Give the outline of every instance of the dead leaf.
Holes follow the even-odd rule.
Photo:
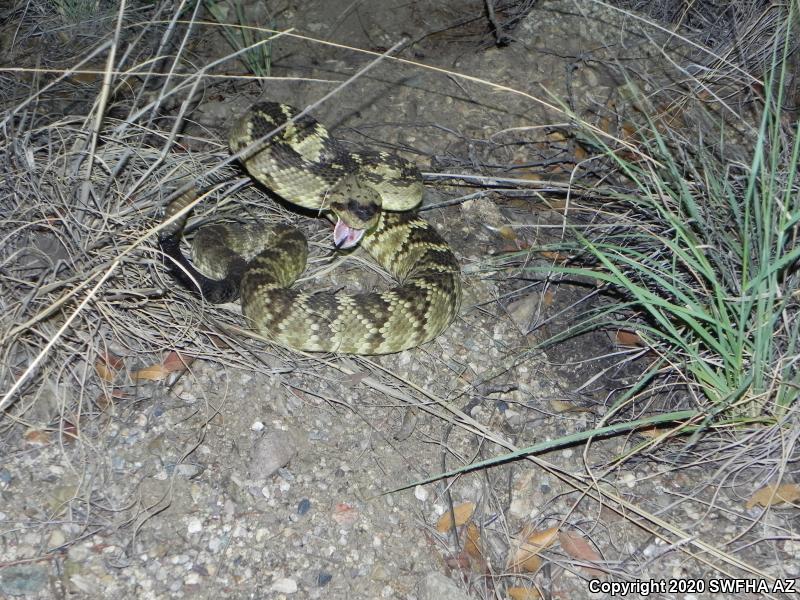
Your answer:
[[[544,258],[546,258],[555,262],[565,262],[569,260],[569,255],[551,251],[542,251],[538,253]]]
[[[166,370],[162,364],[155,364],[137,371],[133,373],[133,379],[137,381],[145,380],[148,381],[161,381],[170,375],[170,371]]]
[[[636,129],[635,125],[629,122],[627,122],[622,124],[621,128],[622,140],[628,140],[635,137],[637,129]]]
[[[572,402],[563,401],[555,399],[550,399],[549,403],[554,411],[557,413],[563,413],[567,412],[574,413],[589,413],[593,412],[593,408],[576,405]]]
[[[513,550],[507,564],[507,569],[517,572],[534,572],[538,570],[542,563],[542,559],[538,556],[541,551],[554,544],[558,534],[558,527],[554,527],[543,530],[530,531],[527,527],[516,539],[516,544],[512,546]]]
[[[172,372],[177,372],[185,370],[189,366],[190,366],[195,359],[194,357],[179,353],[176,351],[170,351],[164,359],[162,365],[168,370]]]
[[[106,352],[100,354],[95,362],[95,371],[102,380],[111,383],[115,379],[120,369],[124,366],[124,362],[121,358],[110,352]]]
[[[207,333],[206,335],[211,343],[218,349],[223,350],[228,350],[232,348],[231,344],[224,338],[215,334]]]
[[[644,347],[647,345],[644,341],[636,332],[624,330],[617,330],[615,336],[617,345],[631,347]]]
[[[600,562],[601,556],[589,542],[583,537],[575,533],[567,532],[559,532],[558,537],[560,543],[563,550],[571,557],[578,560],[590,562]],[[600,569],[587,567],[582,568],[594,577],[602,577],[606,573]]]
[[[136,380],[160,381],[166,379],[170,374],[183,371],[194,361],[194,357],[181,354],[176,351],[170,351],[165,357],[161,363],[151,365],[137,371],[133,374],[133,379]]]
[[[555,399],[550,399],[549,403],[554,411],[558,413],[568,412],[568,411],[572,410],[574,405],[572,403],[559,400]]]
[[[79,435],[79,431],[77,425],[63,418],[62,423],[62,427],[61,431],[63,431],[64,441],[69,442],[73,441],[77,439]]]
[[[524,550],[517,548],[513,560],[508,561],[507,568],[510,571],[520,573],[532,573],[538,571],[542,564],[542,558],[535,554],[525,554]]]
[[[436,529],[441,533],[445,533],[454,527],[458,527],[465,524],[471,517],[475,510],[476,506],[474,502],[465,502],[454,506],[453,512],[448,511],[439,518],[436,525]]]
[[[506,240],[513,241],[517,239],[517,235],[514,229],[508,225],[504,225],[496,229],[502,238]]]
[[[28,429],[23,435],[24,439],[30,444],[34,446],[45,446],[51,444],[51,436],[49,432],[38,429]]]
[[[800,501],[800,486],[796,484],[782,484],[777,486],[773,484],[761,488],[753,494],[746,504],[746,509],[751,509],[757,505],[765,507],[786,503],[792,503]]]
[[[526,531],[526,538],[525,540],[526,544],[532,547],[538,547],[537,551],[545,549],[553,544],[558,532],[558,527],[552,527],[547,529],[532,531],[528,533]]]
[[[465,535],[464,550],[471,556],[478,559],[482,558],[481,545],[480,532],[476,524],[471,522],[467,526],[465,529]]]
[[[587,151],[583,146],[576,144],[574,150],[574,155],[576,160],[581,161],[585,160],[589,155]]]
[[[645,428],[637,430],[636,433],[646,438],[653,439],[661,436],[665,433],[669,431],[669,428],[659,427],[652,426],[652,427]]]
[[[520,587],[510,587],[505,591],[511,600],[539,600],[542,596],[536,588]]]
[[[98,359],[95,364],[95,370],[99,377],[104,381],[110,384],[114,380],[116,376],[116,372],[109,368],[105,363]]]

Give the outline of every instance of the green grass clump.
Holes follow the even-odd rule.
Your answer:
[[[566,335],[602,328],[635,329],[655,358],[625,400],[658,378],[668,377],[688,387],[707,423],[736,423],[780,419],[797,399],[800,382],[798,363],[800,327],[797,226],[800,219],[800,191],[796,177],[800,139],[797,123],[788,124],[782,116],[786,53],[774,60],[776,67],[766,79],[767,96],[746,160],[736,160],[727,151],[726,127],[718,120],[712,140],[706,131],[689,142],[663,121],[648,115],[639,132],[635,157],[628,151],[616,151],[595,135],[629,187],[627,193],[617,193],[616,202],[626,216],[620,224],[598,236],[576,234],[580,248],[590,261],[576,266],[553,267],[556,272],[598,279],[621,301],[603,306]]]
[[[264,26],[273,30],[275,23],[271,17],[267,17],[268,23],[251,23],[241,3],[234,0],[230,1],[224,0],[220,1],[206,0],[205,5],[214,21],[223,26],[222,32],[229,45],[237,52],[240,60],[248,71],[260,79],[261,86],[265,84],[266,80],[271,74],[271,42],[266,40],[271,38],[272,34],[259,33],[258,28]],[[231,14],[235,15],[236,25],[230,25]]]

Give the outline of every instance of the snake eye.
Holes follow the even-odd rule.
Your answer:
[[[363,204],[351,199],[348,203],[347,208],[348,212],[349,212],[363,222],[368,222],[375,216],[378,211],[378,207],[373,204]]]

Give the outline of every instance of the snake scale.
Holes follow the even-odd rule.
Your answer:
[[[265,102],[253,106],[234,126],[228,140],[233,153],[243,152],[242,164],[253,178],[289,202],[325,214],[333,222],[335,247],[348,248],[360,243],[398,282],[387,291],[360,293],[307,292],[290,287],[305,268],[308,251],[306,239],[296,228],[284,225],[233,226],[217,224],[204,227],[194,236],[192,265],[178,248],[188,214],[163,227],[158,241],[176,279],[213,303],[229,302],[241,297],[242,311],[254,329],[274,341],[297,350],[370,355],[393,353],[430,341],[448,327],[458,313],[461,297],[460,267],[451,249],[430,224],[410,211],[422,201],[422,178],[416,167],[400,157],[384,152],[350,153],[316,120],[283,103]],[[168,221],[193,200],[194,194],[185,194],[168,204],[164,221]]]

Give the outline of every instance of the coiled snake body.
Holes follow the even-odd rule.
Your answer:
[[[291,121],[299,112],[288,105],[268,102],[253,106],[235,125],[229,138],[232,152],[254,149],[241,160],[251,176],[291,203],[337,217],[333,240],[338,248],[347,248],[360,243],[399,283],[388,291],[351,294],[325,292],[309,293],[290,287],[305,268],[308,251],[305,237],[297,229],[283,225],[232,226],[214,225],[202,228],[194,237],[193,263],[210,274],[203,275],[181,254],[179,243],[187,215],[162,228],[159,240],[162,251],[172,262],[174,276],[213,303],[228,302],[241,296],[243,313],[258,332],[286,346],[300,350],[372,355],[397,352],[429,341],[445,330],[457,314],[461,297],[460,268],[450,248],[429,223],[409,211],[422,200],[422,179],[415,166],[390,153],[349,153],[314,119],[307,116]],[[191,203],[192,195],[183,195],[167,206],[165,221]],[[285,128],[262,145],[257,144],[283,124]]]

